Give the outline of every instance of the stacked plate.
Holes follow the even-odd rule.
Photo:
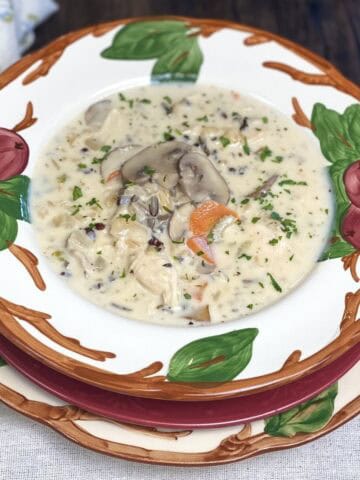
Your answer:
[[[360,333],[357,263],[360,244],[360,141],[360,89],[325,60],[286,39],[264,31],[224,21],[164,17],[115,21],[70,33],[18,62],[0,75],[0,271],[0,399],[14,409],[57,430],[71,440],[99,452],[138,461],[178,465],[207,465],[229,462],[311,441],[339,426],[359,413]],[[152,232],[143,252],[132,236],[135,226],[142,235]],[[148,214],[140,216],[145,189],[152,189]],[[172,198],[166,209],[157,198],[170,190]],[[290,130],[294,145],[286,145],[286,132]],[[127,202],[124,191],[137,190]],[[113,208],[113,217],[105,218],[108,209]],[[106,133],[117,131],[114,141]],[[160,142],[149,146],[150,137]],[[197,275],[188,279],[192,267]],[[110,194],[108,203],[100,195]]]

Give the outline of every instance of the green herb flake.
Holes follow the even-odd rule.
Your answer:
[[[251,310],[253,309],[253,304],[248,304],[247,307],[250,311]]]
[[[172,99],[168,96],[164,96],[163,98],[167,103],[172,104]]]
[[[60,183],[65,183],[66,179],[67,181],[67,175],[65,174],[63,174],[57,177],[57,182]]]
[[[204,252],[200,250],[196,253],[197,256],[201,256],[204,255]]]
[[[236,203],[236,199],[235,198],[231,198],[231,203],[235,204]]]
[[[289,257],[289,261],[292,261],[294,257],[294,254]]]
[[[102,250],[100,250],[96,252],[97,255],[101,255],[102,254]]]
[[[243,205],[248,204],[250,200],[249,198],[244,198],[246,199],[243,199],[240,203]]]
[[[271,160],[271,161],[275,163],[281,163],[283,160],[283,156],[274,156],[276,157]]]
[[[126,222],[127,224],[130,219],[131,219],[131,215],[129,214],[120,214],[119,217],[120,218],[124,219]]]
[[[268,121],[268,117],[264,116],[262,118],[262,122],[265,124],[267,124],[269,120]]]
[[[189,300],[193,297],[188,293],[184,293],[184,298],[187,300]]]
[[[270,279],[272,285],[275,290],[281,293],[282,292],[282,288],[281,287],[277,282],[273,276],[269,273],[267,273],[267,275]]]
[[[222,135],[222,136],[219,137],[219,139],[223,147],[225,148],[231,143],[229,139],[229,138],[226,137]]]
[[[85,205],[91,206],[95,206],[100,209],[102,209],[102,207],[99,201],[94,197],[89,201],[85,203],[87,204]]]
[[[78,168],[83,169],[87,168],[87,165],[84,163],[79,163],[78,166]]]
[[[178,241],[176,240],[172,240],[172,243],[175,244],[184,244],[184,239],[179,240]]]
[[[245,142],[243,146],[243,150],[246,155],[250,155],[251,151],[249,146],[248,143],[247,137],[245,137]]]
[[[259,286],[264,289],[264,284],[262,282],[258,282]]]
[[[249,260],[253,257],[244,253],[242,254],[237,258],[240,259],[244,258],[249,261]]]
[[[151,100],[147,98],[144,98],[139,100],[141,102],[139,103],[147,104],[151,104]]]
[[[124,268],[120,276],[118,277],[121,279],[125,278],[126,276],[126,272]]]
[[[262,217],[253,217],[251,221],[253,224],[257,223],[260,219]]]
[[[269,244],[273,246],[277,244],[278,244],[279,240],[276,238],[274,238],[268,242]]]
[[[57,257],[55,258],[60,258],[62,257],[64,252],[62,251],[54,251],[53,253],[52,251],[52,256]]]
[[[112,147],[108,145],[103,145],[102,147],[101,145],[100,151],[104,152],[105,153],[109,153],[109,151],[110,151]]]
[[[145,165],[143,169],[143,171],[146,175],[150,176],[152,176],[157,172],[154,169],[146,165]]]
[[[264,161],[269,157],[272,156],[272,151],[267,147],[269,146],[266,146],[262,148],[260,154],[260,158],[263,162]]]
[[[81,207],[82,209],[82,205],[78,204],[80,205],[75,205],[71,208],[73,208],[72,214],[71,212],[71,216],[73,216],[77,214],[78,213],[79,213]]]
[[[169,132],[167,131],[163,133],[163,137],[165,141],[170,141],[174,140],[174,136]]]
[[[73,201],[75,201],[83,196],[83,194],[81,188],[78,186],[74,186],[72,193],[72,197]]]
[[[197,122],[198,121],[208,122],[208,117],[209,116],[205,115],[204,116],[196,118]]]
[[[295,181],[291,179],[286,179],[279,182],[279,186],[288,185],[295,185],[306,186],[308,185],[307,182],[303,181]]]

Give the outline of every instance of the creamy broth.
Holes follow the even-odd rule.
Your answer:
[[[42,250],[56,272],[74,289],[89,300],[122,316],[164,324],[204,324],[223,322],[250,314],[278,300],[296,286],[315,265],[328,235],[332,215],[330,189],[325,173],[325,161],[308,135],[291,121],[268,105],[248,96],[211,86],[164,86],[143,87],[116,94],[93,105],[54,136],[37,162],[32,187],[32,218]]]

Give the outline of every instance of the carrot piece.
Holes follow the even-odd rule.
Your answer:
[[[219,219],[225,216],[232,216],[238,218],[238,214],[224,205],[216,202],[212,200],[208,200],[198,206],[192,213],[190,217],[190,229],[195,236],[206,236],[212,229]]]
[[[215,264],[215,260],[211,248],[208,243],[206,237],[202,236],[194,236],[187,240],[187,246],[197,255],[204,259],[207,263],[211,264]]]

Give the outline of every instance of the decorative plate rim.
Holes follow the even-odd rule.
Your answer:
[[[131,374],[115,374],[87,364],[66,356],[44,345],[24,329],[16,318],[19,314],[19,306],[0,299],[0,332],[16,345],[30,355],[54,369],[85,382],[107,389],[136,396],[165,399],[198,401],[204,399],[208,400],[226,398],[264,391],[275,386],[279,386],[306,375],[330,363],[360,341],[360,331],[356,317],[360,302],[360,290],[355,293],[348,293],[345,302],[345,310],[339,336],[316,353],[300,361],[299,351],[293,352],[286,361],[281,369],[261,376],[218,383],[197,383],[165,382],[164,376],[151,376],[159,371],[159,361]],[[226,28],[249,33],[248,46],[267,41],[274,41],[304,58],[321,70],[327,73],[315,76],[325,78],[314,80],[315,85],[327,81],[326,85],[331,86],[360,100],[360,89],[354,83],[347,79],[331,64],[316,54],[297,44],[278,35],[245,25],[229,21],[170,16],[130,18],[107,22],[77,30],[58,38],[38,51],[28,55],[0,75],[0,90],[6,86],[41,59],[42,63],[23,79],[23,84],[30,83],[40,76],[45,75],[51,67],[59,58],[66,47],[88,34],[100,35],[109,31],[118,26],[140,21],[161,20],[177,20],[187,22],[192,26],[203,28],[203,35],[207,36],[219,29]],[[305,119],[300,117],[302,113],[294,104],[298,124]],[[28,121],[32,124],[32,105]],[[268,65],[269,68],[282,69],[278,66]],[[105,358],[110,356],[105,352],[100,352]],[[285,72],[292,76],[293,72]]]
[[[107,422],[107,419],[95,416],[73,405],[63,404],[55,406],[44,401],[32,400],[23,391],[19,391],[0,380],[0,401],[15,411],[29,418],[47,426],[73,442],[90,450],[117,458],[148,464],[179,466],[211,466],[230,463],[247,459],[259,455],[275,451],[296,447],[313,441],[333,431],[360,414],[360,395],[354,396],[346,395],[347,401],[334,414],[334,399],[337,394],[338,388],[336,384],[323,392],[325,394],[335,387],[335,395],[330,402],[331,407],[326,419],[321,420],[318,426],[309,430],[305,427],[305,431],[300,430],[286,434],[278,430],[279,424],[272,425],[273,432],[265,427],[257,434],[253,433],[252,423],[245,424],[241,430],[229,435],[229,427],[225,427],[227,434],[220,438],[215,448],[198,452],[189,451],[185,452],[149,448],[113,440],[92,433],[80,422],[98,420]],[[192,434],[193,430],[181,430],[166,432],[153,428],[118,423],[129,430],[138,431],[156,437],[169,437],[174,440]],[[359,363],[344,376],[351,374],[352,370],[359,367]],[[339,382],[340,389],[347,389],[341,383],[341,378]],[[318,410],[323,410],[319,404]],[[15,370],[16,375],[22,376]],[[38,387],[34,387],[38,390],[43,391]]]

